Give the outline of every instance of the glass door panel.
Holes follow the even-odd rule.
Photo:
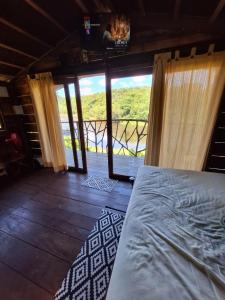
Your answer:
[[[144,164],[144,156],[145,154],[149,107],[152,77],[149,73],[148,75],[131,76],[127,77],[111,78],[111,95],[112,139],[112,150],[113,172],[114,175],[121,175],[127,177],[136,176],[139,167]]]
[[[70,170],[73,170],[85,173],[86,171],[86,158],[84,149],[83,132],[82,133],[83,128],[81,124],[82,120],[82,111],[78,109],[79,103],[79,99],[77,99],[77,95],[74,83],[64,83],[55,86],[57,100],[59,112],[61,126],[64,143],[67,163]]]
[[[75,85],[73,84],[69,84],[69,89],[71,100],[71,107],[72,111],[73,121],[74,130],[76,147],[77,151],[77,155],[79,167],[83,168],[82,154],[81,147],[81,137],[80,133],[78,115],[76,102]]]
[[[107,145],[106,106],[105,91],[105,74],[98,74],[96,75],[92,75],[79,77],[80,94],[83,116],[84,134],[86,154],[87,158],[88,172],[91,173],[101,172],[104,176],[108,176],[108,168]]]

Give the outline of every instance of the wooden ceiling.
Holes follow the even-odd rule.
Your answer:
[[[43,68],[43,65],[54,66],[60,66],[60,56],[69,51],[78,58],[80,54],[79,37],[79,18],[82,14],[101,13],[125,13],[129,15],[131,20],[131,31],[132,45],[130,51],[134,53],[172,47],[225,38],[225,0],[123,0],[65,0],[61,1],[55,0],[0,0],[0,81],[9,81],[32,66],[36,66],[37,70]]]

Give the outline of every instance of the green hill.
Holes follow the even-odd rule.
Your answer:
[[[147,119],[149,106],[150,92],[150,87],[144,87],[125,88],[119,89],[113,89],[112,94],[112,104],[113,118],[134,119]],[[84,120],[101,119],[106,119],[106,108],[105,93],[96,93],[91,95],[83,96],[81,97],[82,102],[83,116]],[[58,96],[58,103],[60,114],[67,114],[65,98]],[[72,98],[72,106],[75,107],[75,98]]]

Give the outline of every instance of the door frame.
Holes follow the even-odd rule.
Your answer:
[[[54,84],[57,85],[62,85],[64,89],[66,102],[68,119],[69,123],[71,140],[74,163],[74,166],[68,166],[68,171],[78,172],[79,173],[86,174],[87,172],[87,164],[85,146],[84,136],[83,125],[83,118],[81,102],[79,83],[78,77],[76,76],[72,78],[63,78],[59,80],[54,80]],[[76,106],[78,118],[78,125],[80,136],[79,138],[81,150],[82,163],[82,167],[79,166],[79,162],[77,152],[77,146],[75,140],[75,132],[73,116],[71,100],[71,98],[69,90],[69,85],[71,84],[75,85],[74,86],[75,94]]]
[[[111,70],[107,67],[105,74],[106,78],[106,101],[107,123],[107,128],[108,150],[108,164],[109,178],[114,179],[116,179],[122,181],[129,181],[131,176],[114,173],[113,154],[113,143],[112,138],[113,140],[112,129],[112,89],[111,80],[116,77],[117,78],[128,77],[144,75],[148,75],[152,74],[152,66],[148,66],[140,68],[133,70],[135,69],[117,71],[113,71]]]

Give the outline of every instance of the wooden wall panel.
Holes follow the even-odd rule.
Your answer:
[[[34,115],[34,110],[32,102],[31,104],[27,105],[23,105],[23,110],[25,115],[28,115],[26,114],[30,115]]]
[[[32,100],[30,96],[25,96],[27,95],[20,97],[20,101],[21,105],[25,105],[32,104]]]
[[[219,109],[217,118],[213,132],[212,138],[207,159],[206,162],[206,171],[219,172],[225,173],[225,89],[221,100],[221,104]]]

